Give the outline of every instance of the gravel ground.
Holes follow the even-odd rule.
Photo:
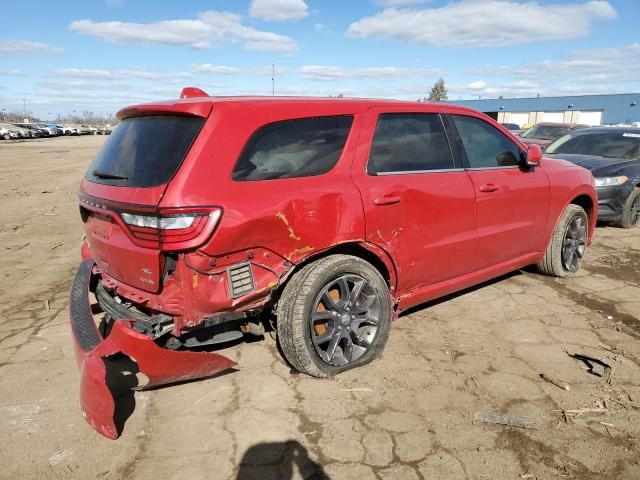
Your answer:
[[[135,409],[118,441],[109,441],[95,433],[82,419],[78,405],[78,377],[67,320],[68,289],[79,258],[81,231],[75,192],[82,173],[104,137],[94,136],[0,143],[0,242],[2,249],[0,284],[0,424],[1,478],[155,479],[173,478],[250,479],[328,478],[337,479],[552,479],[640,479],[640,229],[624,230],[603,226],[598,228],[583,271],[575,278],[558,281],[525,270],[426,305],[401,317],[393,326],[388,347],[380,360],[330,380],[318,380],[293,373],[282,360],[272,339],[236,345],[224,352],[239,362],[237,370],[215,378],[135,394]],[[474,412],[496,411],[529,417],[538,429],[472,423]],[[613,366],[611,379],[595,377],[567,353],[581,352],[602,358]],[[570,384],[569,392],[542,380],[541,372]]]

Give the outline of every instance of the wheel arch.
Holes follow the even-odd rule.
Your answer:
[[[349,255],[363,259],[369,263],[378,270],[389,287],[392,296],[395,300],[395,294],[397,283],[397,276],[395,264],[390,256],[381,248],[373,244],[366,242],[345,242],[317,252],[307,256],[292,269],[288,274],[289,279],[295,273],[303,268],[310,263],[325,257],[338,254]]]

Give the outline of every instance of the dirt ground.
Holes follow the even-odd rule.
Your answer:
[[[224,352],[239,362],[238,369],[220,377],[135,394],[135,409],[118,441],[109,441],[93,431],[82,419],[78,405],[78,376],[67,319],[68,288],[79,259],[81,232],[75,189],[84,170],[104,137],[91,136],[0,143],[0,361],[0,478],[157,479],[305,478],[358,479],[619,479],[640,479],[640,231],[599,227],[583,271],[578,277],[558,281],[524,270],[412,311],[394,323],[387,349],[380,360],[330,380],[318,380],[293,373],[282,360],[272,339],[237,345]],[[525,416],[536,422],[537,430],[473,423],[474,412],[495,411]],[[585,365],[566,354],[580,352],[601,358],[613,367],[609,380],[589,374]],[[542,380],[541,372],[570,384],[569,392]]]

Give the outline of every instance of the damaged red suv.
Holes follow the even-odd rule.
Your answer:
[[[383,352],[393,320],[405,309],[534,263],[545,274],[565,277],[577,272],[592,235],[598,210],[591,172],[562,160],[543,159],[537,145],[528,148],[493,120],[473,110],[450,105],[376,100],[293,98],[209,97],[198,89],[187,88],[180,100],[133,106],[118,112],[119,124],[92,162],[80,187],[80,211],[86,234],[81,263],[72,288],[70,314],[81,373],[81,405],[89,424],[112,439],[120,434],[114,423],[114,401],[106,380],[110,358],[126,356],[133,360],[152,386],[212,375],[235,364],[219,353],[221,347],[273,327],[287,361],[299,371],[322,378],[368,363]]]

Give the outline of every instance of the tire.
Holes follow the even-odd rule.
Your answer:
[[[345,255],[331,255],[309,264],[295,274],[286,285],[278,303],[277,316],[277,337],[284,356],[293,367],[299,371],[315,377],[330,377],[349,369],[369,363],[381,355],[387,342],[393,314],[389,288],[382,276],[371,264],[357,257]]]
[[[8,134],[4,134],[3,138],[5,139],[3,140],[10,140],[11,138],[10,134],[6,133]]]
[[[640,225],[640,187],[635,187],[627,198],[623,206],[620,220],[615,224],[618,226],[625,229],[636,227]]]
[[[547,248],[542,261],[536,265],[541,274],[557,277],[566,277],[574,275],[579,269],[585,254],[588,231],[588,216],[583,208],[574,204],[570,204],[565,208],[558,221]],[[569,255],[573,250],[573,256]]]

